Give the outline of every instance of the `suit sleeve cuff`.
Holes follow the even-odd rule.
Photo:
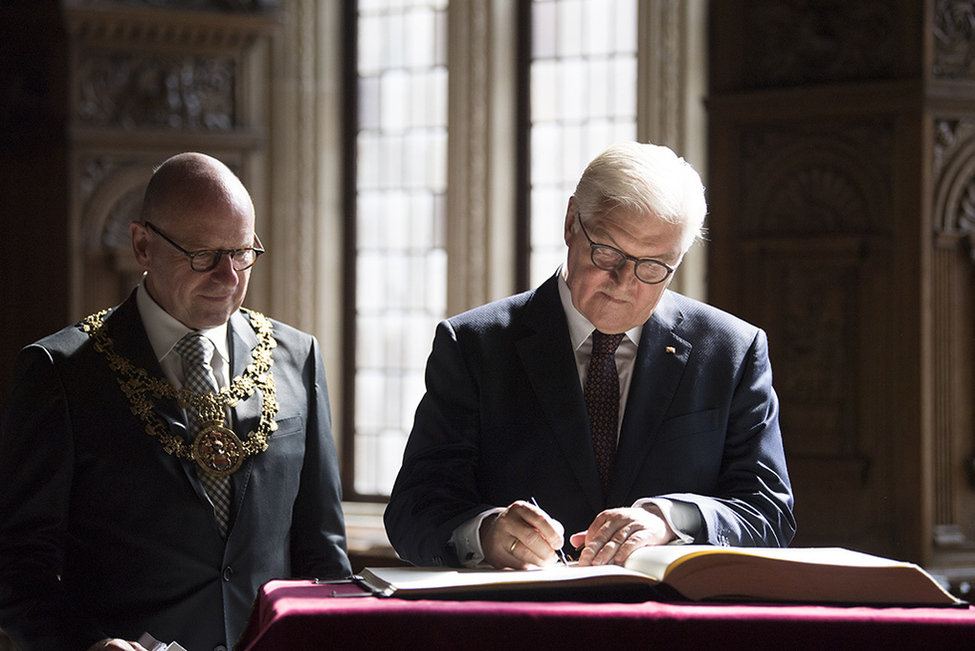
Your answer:
[[[503,508],[494,508],[483,512],[457,527],[453,532],[449,542],[455,548],[458,559],[464,567],[473,568],[480,566],[484,561],[484,555],[479,535],[479,529],[484,519],[489,516],[503,511]]]
[[[700,513],[695,505],[663,498],[643,498],[634,503],[633,507],[644,508],[649,505],[655,505],[660,511],[664,519],[673,531],[677,537],[671,544],[689,544],[694,541],[701,528],[701,518]]]

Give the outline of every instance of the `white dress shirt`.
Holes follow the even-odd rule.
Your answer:
[[[230,377],[230,358],[226,323],[211,329],[196,331],[186,326],[168,313],[151,297],[145,286],[145,275],[137,290],[136,303],[150,343],[166,377],[176,388],[183,387],[184,376],[181,357],[173,348],[182,337],[191,332],[198,332],[206,337],[213,343],[215,350],[211,363],[218,386],[225,387],[229,385]]]

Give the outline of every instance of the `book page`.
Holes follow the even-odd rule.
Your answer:
[[[579,582],[591,581],[599,583],[616,578],[625,578],[631,581],[647,579],[637,573],[618,566],[580,567],[574,564],[557,564],[548,567],[522,570],[466,569],[407,567],[366,568],[362,574],[363,581],[376,593],[385,596],[390,596],[399,591],[445,591],[476,588],[505,587],[516,587],[520,585],[537,585],[546,583]]]
[[[810,548],[762,548],[726,547],[702,545],[667,546],[645,547],[635,551],[625,563],[626,567],[646,574],[658,580],[666,580],[667,572],[677,566],[698,556],[719,555],[738,555],[762,557],[809,564],[867,567],[892,567],[910,564],[843,548],[834,547]]]
[[[634,551],[625,566],[654,577],[691,599],[798,601],[822,603],[903,604],[953,604],[959,602],[918,565],[842,548],[754,548],[699,546],[649,547]]]

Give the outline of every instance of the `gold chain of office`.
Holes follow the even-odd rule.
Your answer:
[[[82,321],[82,328],[94,341],[95,348],[105,356],[111,369],[116,372],[120,387],[131,403],[131,412],[142,419],[147,432],[163,444],[165,452],[178,458],[195,462],[208,474],[218,477],[229,477],[240,467],[245,459],[266,450],[270,436],[277,428],[275,417],[279,408],[271,369],[272,363],[271,350],[277,346],[270,320],[260,313],[244,309],[258,335],[258,345],[252,352],[252,361],[241,376],[235,377],[229,386],[214,392],[195,393],[186,388],[177,389],[166,380],[149,374],[145,369],[137,367],[114,350],[114,343],[104,330],[104,317],[108,309],[92,315]],[[195,407],[199,412],[200,430],[188,446],[180,437],[171,435],[162,419],[153,412],[154,400],[173,398],[181,408]],[[263,395],[259,426],[243,441],[231,430],[224,426],[226,409],[235,407],[240,400],[252,395],[258,389]]]

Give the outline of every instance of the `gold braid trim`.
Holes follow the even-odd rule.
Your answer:
[[[247,366],[243,375],[235,377],[228,387],[221,388],[218,393],[196,394],[185,388],[177,389],[166,380],[149,374],[146,370],[135,366],[115,351],[113,340],[106,334],[104,318],[108,310],[103,310],[84,319],[80,326],[94,341],[95,348],[105,356],[123,392],[130,401],[132,413],[141,418],[147,432],[161,442],[166,453],[181,459],[193,461],[212,476],[230,476],[245,459],[268,449],[268,440],[278,426],[274,419],[280,406],[276,399],[274,379],[270,369],[273,364],[271,350],[277,346],[270,320],[260,313],[243,308],[258,336],[258,345],[252,352],[252,362]],[[153,412],[154,400],[172,397],[183,410],[191,405],[197,408],[201,422],[205,424],[191,445],[187,445],[181,438],[172,435],[161,418]],[[222,427],[227,408],[233,408],[243,399],[252,395],[257,389],[262,392],[262,410],[258,428],[250,433],[245,441],[240,441],[232,431]],[[210,450],[215,436],[223,446],[219,453],[230,455],[230,459],[216,460]]]

